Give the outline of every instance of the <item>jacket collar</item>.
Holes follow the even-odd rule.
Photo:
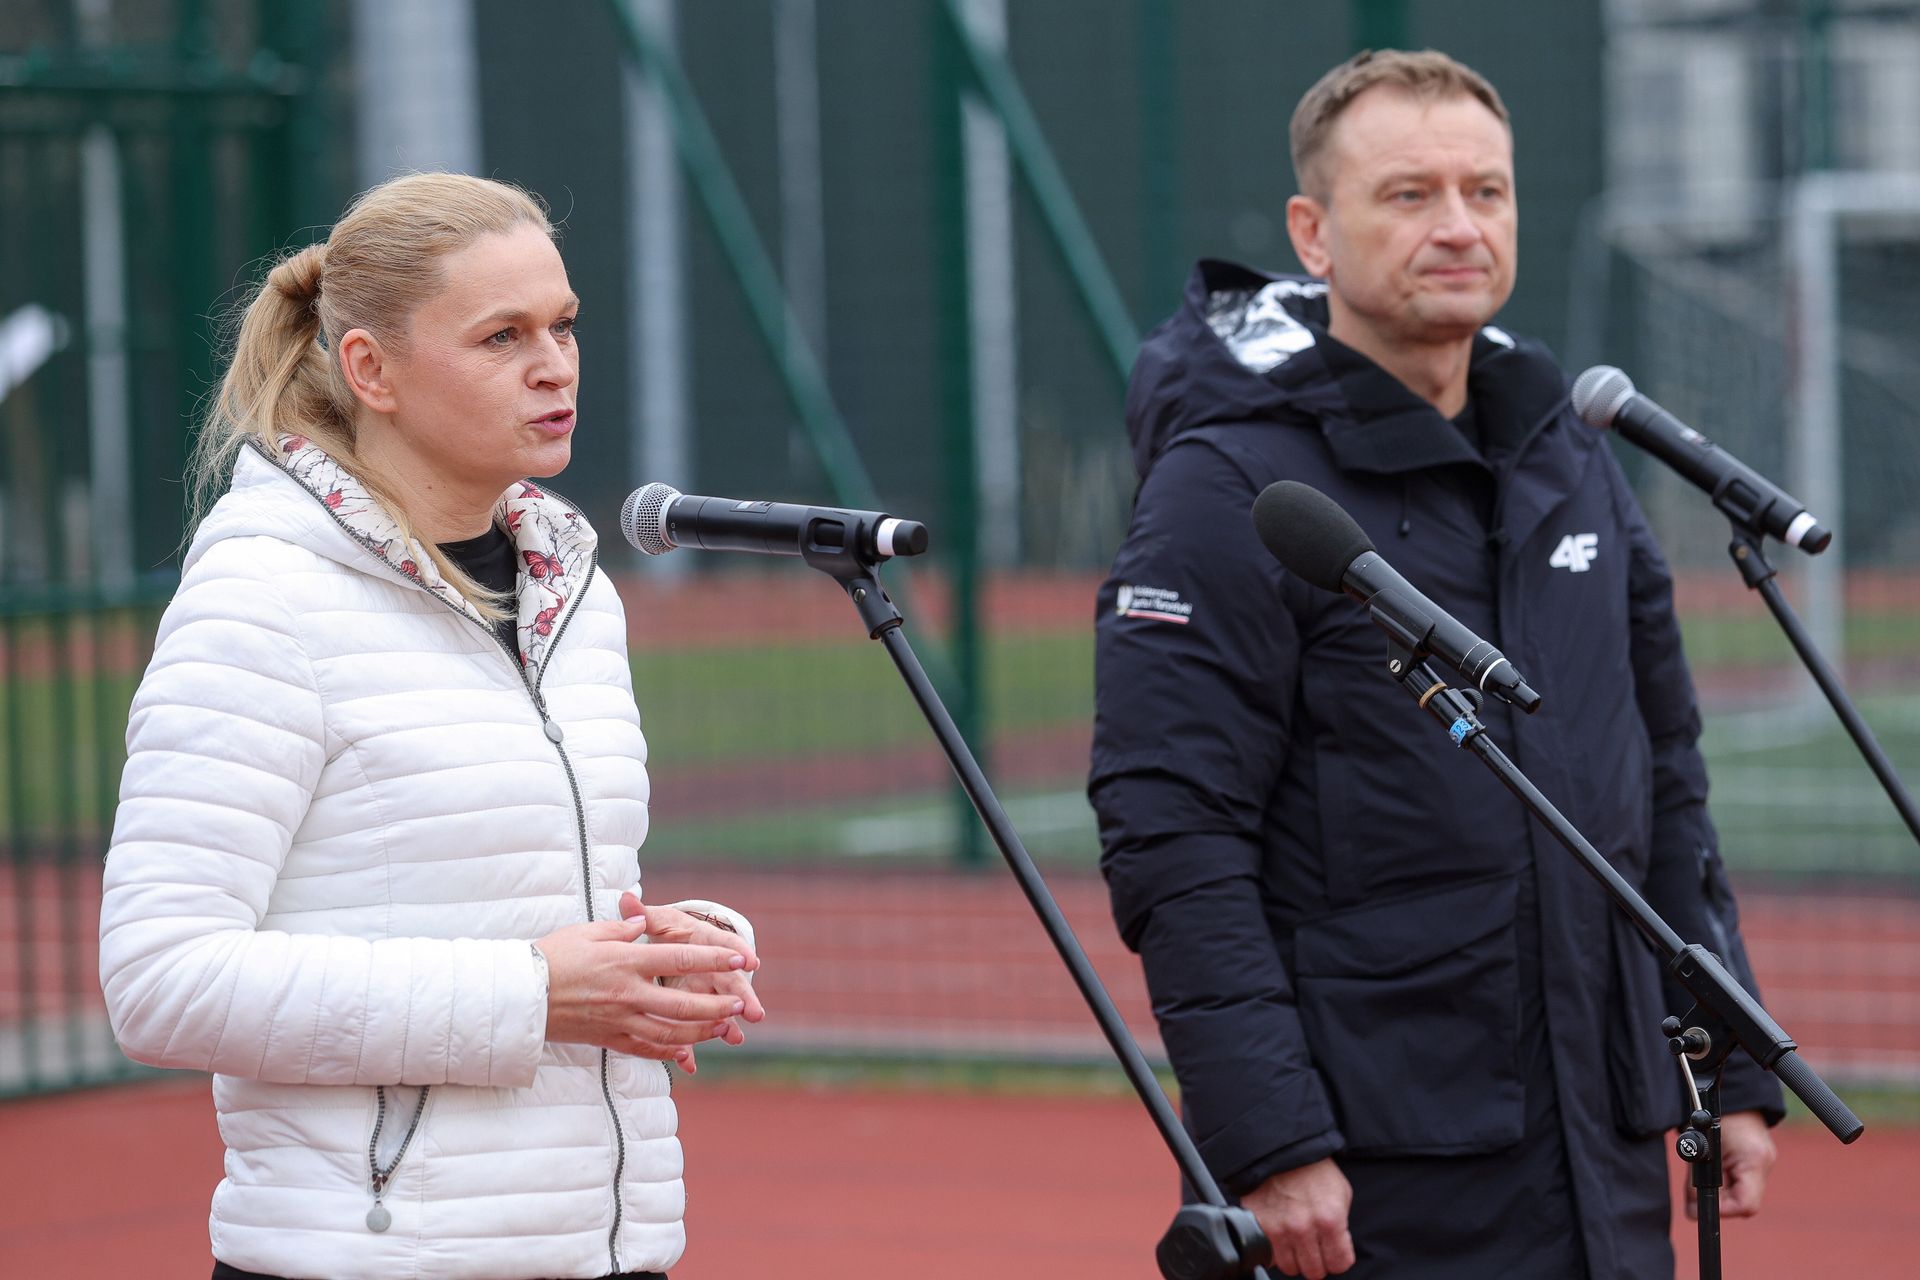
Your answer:
[[[1443,465],[1462,464],[1484,467],[1515,452],[1566,403],[1565,380],[1555,364],[1518,348],[1504,332],[1488,325],[1474,338],[1469,367],[1469,392],[1484,439],[1484,456],[1432,406],[1367,357],[1321,331],[1315,334],[1328,375],[1339,386],[1342,411],[1322,415],[1319,422],[1337,464],[1344,470],[1380,474],[1401,474]]]
[[[531,671],[540,667],[571,603],[578,599],[592,573],[598,537],[574,506],[526,480],[516,482],[502,494],[496,509],[514,543],[521,571],[515,616],[520,662]],[[472,622],[491,632],[493,626],[438,572],[420,541],[405,536],[392,516],[340,462],[303,436],[281,435],[278,456],[256,442],[255,449],[315,497],[337,525],[365,551]]]

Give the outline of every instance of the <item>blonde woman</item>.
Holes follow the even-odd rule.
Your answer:
[[[646,748],[632,694],[621,603],[595,562],[595,534],[576,509],[538,484],[569,462],[579,375],[575,298],[542,207],[517,187],[456,175],[412,175],[365,192],[320,244],[280,261],[249,304],[195,463],[201,492],[228,486],[199,524],[136,699],[101,916],[101,976],[115,1033],[127,1055],[151,1065],[209,1071],[227,1156],[209,1220],[216,1277],[606,1277],[662,1274],[683,1252],[681,1160],[667,1062],[692,1070],[700,1041],[738,1042],[763,1012],[748,978],[758,964],[748,923],[717,903],[641,904],[636,851],[648,830]]]

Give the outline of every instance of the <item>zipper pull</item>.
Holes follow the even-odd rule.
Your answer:
[[[368,1212],[365,1221],[369,1230],[376,1233],[382,1233],[388,1230],[392,1223],[391,1213],[382,1202],[382,1195],[385,1182],[385,1178],[376,1174],[373,1179],[374,1204]]]
[[[551,716],[544,698],[537,690],[532,691],[537,713],[541,716],[543,733],[549,741],[557,745],[562,743],[565,735],[563,729]]]

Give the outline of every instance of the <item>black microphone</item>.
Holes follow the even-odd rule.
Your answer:
[[[1814,555],[1826,549],[1833,535],[1797,500],[1638,392],[1627,374],[1615,367],[1600,365],[1588,369],[1576,380],[1571,393],[1572,408],[1587,424],[1603,430],[1611,427],[1710,495],[1714,505],[1742,525]]]
[[[684,495],[667,484],[655,482],[636,490],[625,500],[620,517],[621,530],[632,545],[648,555],[659,555],[683,546],[782,555],[838,557],[853,554],[870,561],[923,554],[929,543],[925,525],[875,512],[760,501]]]
[[[1429,652],[1483,691],[1530,714],[1542,703],[1508,659],[1420,593],[1378,555],[1368,537],[1346,511],[1319,490],[1295,481],[1279,481],[1264,488],[1252,508],[1253,525],[1263,544],[1285,569],[1312,585],[1334,592],[1343,592],[1368,606],[1376,622],[1410,650]]]

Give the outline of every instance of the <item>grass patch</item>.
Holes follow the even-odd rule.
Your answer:
[[[697,1086],[712,1083],[827,1091],[936,1092],[1016,1096],[1095,1097],[1136,1097],[1134,1089],[1116,1061],[1101,1059],[1049,1062],[943,1057],[921,1059],[757,1049],[750,1044],[744,1051],[703,1053]],[[1920,1084],[1840,1082],[1836,1091],[1870,1128],[1920,1126]],[[1789,1092],[1786,1124],[1817,1126],[1820,1122]],[[1178,1087],[1170,1067],[1156,1063],[1153,1073],[1163,1092],[1178,1105]]]
[[[931,735],[880,645],[852,636],[799,643],[639,652],[632,661],[636,692],[662,780],[679,770],[863,752],[883,772],[887,750],[932,748]],[[1821,872],[1911,880],[1920,875],[1920,855],[1877,783],[1829,712],[1817,706],[1809,715],[1712,715],[1703,742],[1713,779],[1712,808],[1728,863],[1739,871],[1786,874]],[[121,763],[125,718],[138,672],[49,676],[45,662],[21,666],[29,650],[70,653],[72,638],[152,625],[152,614],[14,622],[0,637],[16,657],[0,670],[0,837],[24,848],[78,829],[99,829],[111,815]],[[774,858],[869,853],[938,858],[952,850],[960,811],[945,786],[855,802],[826,802],[771,786],[741,795],[735,810],[710,820],[676,821],[664,810],[651,848],[665,855]],[[984,638],[986,682],[981,736],[1083,729],[1093,705],[1093,648],[1090,630],[1006,632]],[[1050,780],[1051,793],[1012,791],[1019,779],[998,776],[1020,832],[1037,858],[1092,860],[1094,826],[1074,781]],[[1745,662],[1789,662],[1790,654],[1771,617],[1716,615],[1684,620],[1697,671]],[[1863,699],[1863,711],[1901,775],[1920,782],[1920,693]],[[1920,654],[1920,614],[1856,613],[1847,624],[1852,658]],[[8,669],[37,673],[6,681]]]
[[[1783,874],[1814,872],[1913,879],[1920,874],[1920,849],[1849,737],[1823,702],[1816,707],[1710,718],[1702,742],[1711,777],[1710,807],[1727,864],[1738,871]],[[1911,781],[1920,781],[1920,694],[1861,698],[1860,710],[1898,774]]]
[[[1829,1080],[1840,1097],[1871,1130],[1876,1127],[1912,1127],[1920,1124],[1920,1084],[1834,1082]],[[1787,1095],[1787,1123],[1824,1127],[1790,1091]]]
[[[651,651],[634,656],[635,693],[648,731],[670,750],[676,766],[745,757],[754,759],[929,742],[927,726],[897,672],[879,644],[855,639],[743,649]],[[985,709],[996,732],[1090,721],[1093,703],[1092,636],[1073,633],[1023,633],[988,638],[985,648]]]
[[[721,857],[743,861],[775,861],[829,857],[944,860],[953,857],[959,822],[978,826],[980,820],[952,789],[840,801],[824,807],[798,806],[708,821],[661,821],[648,834],[647,856],[662,859]],[[1006,791],[997,794],[1024,846],[1037,861],[1093,863],[1099,850],[1095,819],[1082,791],[1076,788],[1044,791]],[[982,829],[981,842],[988,858],[997,863],[1000,858]]]
[[[1116,1061],[1041,1062],[954,1058],[913,1059],[757,1050],[749,1046],[746,1050],[701,1054],[697,1085],[710,1083],[739,1084],[834,1091],[942,1092],[1012,1096],[1093,1097],[1137,1097],[1135,1091]],[[1177,1086],[1170,1067],[1155,1067],[1155,1077],[1164,1093],[1177,1100]]]
[[[1696,672],[1718,665],[1746,666],[1797,662],[1792,646],[1769,612],[1757,616],[1717,614],[1683,616],[1681,620],[1684,641],[1689,660]],[[1856,610],[1846,618],[1843,631],[1845,654],[1849,661],[1871,661],[1920,655],[1920,613],[1865,612]]]

